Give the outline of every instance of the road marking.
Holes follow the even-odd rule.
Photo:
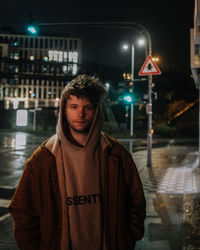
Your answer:
[[[7,208],[10,202],[10,200],[4,199],[0,199],[0,207],[6,207]]]
[[[1,222],[6,219],[10,217],[11,215],[8,213],[0,217],[0,222]]]

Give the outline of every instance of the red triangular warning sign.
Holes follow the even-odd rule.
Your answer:
[[[161,74],[161,72],[157,65],[156,64],[153,60],[151,56],[149,55],[146,59],[141,69],[140,68],[139,74],[140,76],[149,75],[157,75]]]

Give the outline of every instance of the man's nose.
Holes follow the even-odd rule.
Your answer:
[[[79,115],[81,118],[85,116],[85,109],[84,108],[80,108],[79,111]]]

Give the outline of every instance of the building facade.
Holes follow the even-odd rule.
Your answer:
[[[190,31],[190,42],[191,54],[190,52],[191,58],[191,69],[195,84],[198,89],[200,85],[200,0],[195,0],[194,11],[194,29],[193,27]]]
[[[50,107],[58,107],[60,97],[62,90],[71,79],[77,74],[81,60],[81,39],[65,37],[41,36],[16,35],[14,34],[0,34],[0,100],[5,109],[24,109]]]

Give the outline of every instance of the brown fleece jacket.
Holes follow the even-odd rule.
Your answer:
[[[62,221],[62,213],[61,200],[58,181],[55,157],[43,144],[33,154],[27,162],[24,172],[8,209],[14,218],[14,231],[17,243],[21,250],[33,249],[36,250],[60,250],[61,243]],[[103,155],[101,173],[102,195],[102,222],[105,233],[107,250],[132,250],[135,242],[143,237],[144,230],[145,208],[145,199],[140,179],[135,165],[130,154],[124,148],[120,143],[110,137],[103,135],[104,138],[109,141],[110,146],[105,148]],[[69,244],[69,236],[67,233],[66,238]],[[70,250],[70,243],[66,249]],[[83,198],[80,198],[81,203]]]

